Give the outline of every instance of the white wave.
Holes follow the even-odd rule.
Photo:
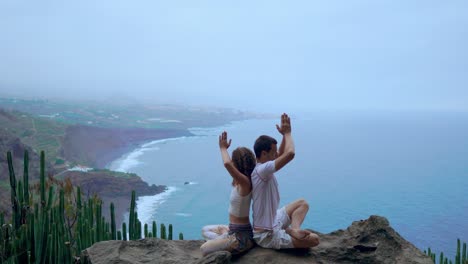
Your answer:
[[[137,159],[144,153],[144,152],[148,150],[148,148],[139,148],[130,153],[113,163],[113,165],[117,165],[117,167],[111,169],[122,172],[129,172],[131,168],[132,168],[142,163]]]
[[[143,224],[152,222],[153,218],[152,216],[156,213],[160,205],[166,202],[171,195],[178,190],[176,187],[168,187],[168,189],[162,193],[151,196],[140,196],[136,202],[137,208],[138,217]]]
[[[179,213],[175,213],[175,215],[185,217],[189,217],[193,215],[188,213],[183,213],[177,212]]]
[[[136,149],[131,152],[124,155],[120,158],[111,163],[110,169],[117,171],[124,172],[130,172],[130,168],[131,169],[143,163],[139,159],[145,152],[159,150],[158,144],[163,144],[170,141],[179,141],[188,138],[184,136],[182,137],[170,138],[155,140],[141,145],[141,147]]]
[[[183,137],[168,138],[155,140],[144,144],[143,143],[142,148],[150,147],[154,145],[161,144],[163,144],[167,142],[174,141],[178,141],[183,140],[187,138],[186,136],[181,136]]]

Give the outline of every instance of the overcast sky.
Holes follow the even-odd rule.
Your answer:
[[[225,106],[241,109],[271,111],[330,109],[387,109],[468,110],[468,1],[402,0],[245,1],[209,0],[166,1],[146,0],[114,0],[44,1],[0,0],[0,95],[40,97],[121,100],[125,99],[150,102]]]

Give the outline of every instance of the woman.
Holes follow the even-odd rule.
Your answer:
[[[223,132],[219,137],[219,145],[224,165],[226,169],[232,177],[232,189],[230,198],[229,215],[229,219],[230,223],[228,228],[222,225],[218,226],[207,226],[203,228],[203,234],[205,238],[212,239],[206,242],[201,246],[201,250],[204,255],[221,250],[229,251],[233,254],[239,254],[247,251],[254,246],[252,227],[249,218],[252,188],[250,176],[256,164],[255,154],[250,149],[243,147],[239,147],[232,152],[232,160],[227,150],[231,144],[231,140],[227,140],[227,132]]]

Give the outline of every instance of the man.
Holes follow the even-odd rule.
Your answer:
[[[274,138],[264,135],[260,136],[255,142],[254,149],[257,161],[257,165],[251,175],[252,185],[254,239],[259,246],[266,248],[272,248],[276,249],[287,248],[307,248],[319,245],[319,239],[318,235],[307,230],[301,230],[300,227],[308,211],[309,207],[306,201],[302,199],[298,200],[278,209],[280,198],[278,188],[278,184],[274,173],[280,170],[294,158],[295,154],[295,148],[291,133],[290,117],[286,114],[281,115],[281,126],[276,125],[278,131],[283,137],[278,151],[277,146],[277,142]]]

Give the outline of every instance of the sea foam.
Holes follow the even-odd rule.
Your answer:
[[[146,152],[159,150],[158,144],[163,144],[169,141],[183,140],[187,137],[183,136],[184,137],[171,138],[155,140],[144,144],[140,147],[131,152],[124,155],[115,161],[109,166],[111,170],[123,172],[131,172],[131,170],[141,164],[143,164],[139,158]]]
[[[153,216],[156,215],[159,206],[167,201],[167,200],[172,194],[178,190],[178,187],[169,186],[165,192],[161,193],[151,196],[142,196],[138,197],[137,202],[136,200],[138,216],[141,222],[150,224],[150,220],[151,221],[156,218]]]

